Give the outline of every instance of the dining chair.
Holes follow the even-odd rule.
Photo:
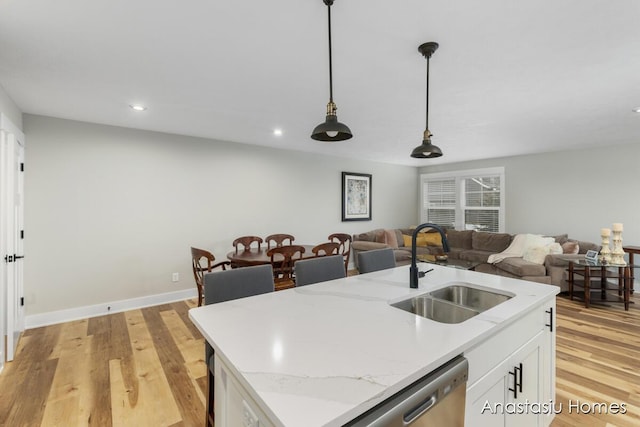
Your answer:
[[[296,261],[295,266],[294,265],[296,283],[296,287],[347,277],[344,269],[343,258],[340,254],[336,255],[324,256]]]
[[[295,262],[301,259],[303,254],[305,253],[305,249],[303,246],[295,245],[287,245],[285,246],[272,248],[266,253],[270,258],[271,265],[273,268],[274,278],[276,290],[281,290],[291,288],[295,286],[294,267]]]
[[[273,274],[271,265],[267,264],[236,269],[208,273],[204,275],[204,295],[205,305],[228,301],[246,297],[268,293],[274,291],[274,285]],[[213,426],[214,414],[214,350],[205,340],[205,359],[208,368],[207,403],[207,426]]]
[[[260,249],[260,246],[263,241],[262,237],[254,236],[245,236],[237,238],[233,241],[233,245],[235,249],[236,253],[238,253],[239,246],[242,246],[245,251],[250,249],[252,243],[257,242],[258,249]]]
[[[357,255],[358,269],[361,274],[392,268],[396,267],[395,256],[392,248],[385,248],[383,249],[379,249],[362,252],[358,252]]]
[[[284,246],[286,241],[288,240],[288,245],[292,245],[295,238],[293,235],[287,234],[273,234],[266,237],[265,240],[267,244],[267,250],[271,249],[271,242],[275,243],[274,247],[279,247]]]
[[[325,243],[319,244],[312,248],[312,251],[316,257],[319,256],[323,256],[339,254],[339,249],[340,245],[335,242],[327,242]]]
[[[198,306],[201,306],[203,301],[203,277],[205,273],[211,272],[215,269],[221,267],[223,271],[230,265],[230,261],[223,261],[216,264],[214,255],[210,252],[202,249],[191,247],[192,267],[194,277],[198,293]]]
[[[348,275],[348,266],[350,258],[352,237],[350,234],[342,233],[334,233],[328,236],[329,241],[334,241],[340,244],[339,251],[344,257],[345,271]]]

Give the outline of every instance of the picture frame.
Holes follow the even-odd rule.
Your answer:
[[[598,251],[592,250],[588,250],[585,255],[585,259],[588,261],[590,261],[594,262],[598,260]]]
[[[342,172],[342,221],[369,221],[372,217],[372,175],[370,174],[347,172]]]

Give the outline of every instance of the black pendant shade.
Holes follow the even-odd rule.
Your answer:
[[[419,46],[418,51],[427,58],[426,87],[426,124],[422,144],[412,150],[411,157],[418,158],[434,158],[442,156],[442,152],[440,148],[432,144],[431,140],[432,135],[429,129],[429,64],[430,58],[439,46],[437,42],[428,42]]]
[[[352,138],[352,134],[348,126],[342,123],[338,122],[336,113],[337,107],[333,100],[332,77],[332,55],[331,32],[331,6],[334,0],[322,0],[327,5],[328,15],[329,52],[329,70],[330,98],[327,107],[327,112],[325,121],[314,128],[311,138],[315,140],[329,142],[346,140]]]

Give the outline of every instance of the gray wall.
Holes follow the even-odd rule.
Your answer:
[[[0,84],[0,113],[4,113],[11,121],[13,124],[21,130],[23,129],[22,116],[22,112],[15,103],[9,96],[6,92],[4,88]]]
[[[195,288],[191,271],[189,247],[193,245],[213,251],[218,260],[223,260],[235,237],[251,234],[263,236],[286,231],[296,236],[296,243],[311,244],[323,242],[333,232],[357,233],[380,227],[405,227],[418,221],[418,174],[416,168],[309,154],[305,153],[70,121],[25,114],[24,125],[26,135],[25,218],[26,237],[25,290],[27,315]],[[373,221],[341,222],[341,171],[372,173]],[[172,272],[180,272],[180,282],[171,283]]]
[[[640,246],[640,199],[638,192],[640,157],[640,143],[577,151],[567,151],[466,162],[420,168],[420,173],[429,173],[501,166],[505,166],[506,194],[506,232],[513,233],[568,234],[573,238],[595,242],[600,242],[600,228],[611,228],[611,223],[618,222],[624,223],[623,244]]]

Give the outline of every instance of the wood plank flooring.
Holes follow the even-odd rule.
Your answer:
[[[204,340],[188,318],[188,309],[197,305],[195,300],[174,303],[28,330],[21,339],[15,360],[7,364],[0,378],[0,426],[202,426],[204,422],[206,371],[204,360]],[[558,296],[557,320],[557,390],[556,407],[562,404],[562,413],[557,414],[552,427],[577,426],[640,426],[640,296],[636,294],[630,311],[626,312],[618,304],[611,307],[595,306],[587,309],[579,302]],[[592,410],[587,414],[568,411],[570,403],[626,403],[626,414],[602,414]]]

